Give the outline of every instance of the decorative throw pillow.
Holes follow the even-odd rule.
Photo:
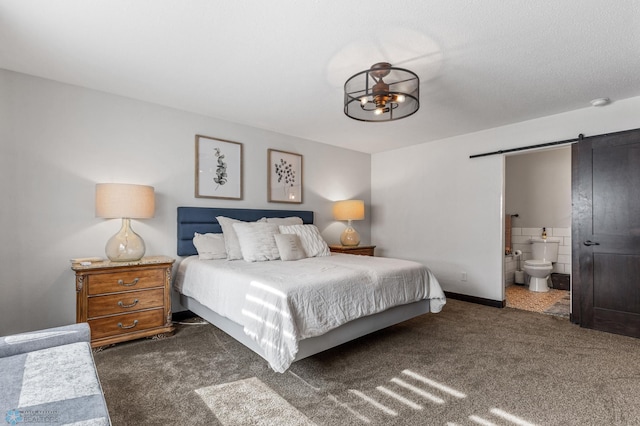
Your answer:
[[[221,227],[224,237],[225,244],[227,256],[227,260],[237,260],[243,258],[240,246],[237,235],[233,226],[234,223],[247,223],[242,221],[222,216],[216,217]]]
[[[302,225],[303,221],[300,217],[292,216],[293,217],[277,218],[264,218],[267,223],[274,223],[278,225]]]
[[[299,236],[295,234],[275,234],[274,236],[281,260],[286,261],[290,261],[303,259],[307,257],[300,240]]]
[[[314,225],[281,225],[279,228],[281,234],[295,234],[299,236],[303,248],[308,258],[309,257],[315,257],[328,256],[331,254],[328,246],[320,234],[318,228]]]
[[[225,243],[223,234],[216,234],[212,233],[200,234],[196,232],[194,234],[193,243],[198,253],[200,259],[204,260],[217,259],[223,259],[227,257]]]
[[[240,246],[243,260],[250,262],[276,260],[280,257],[274,236],[279,232],[278,225],[258,222],[248,223],[240,223],[233,224]]]

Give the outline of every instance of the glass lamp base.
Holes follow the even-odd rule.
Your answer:
[[[132,230],[130,224],[130,219],[126,218],[122,218],[122,226],[119,232],[109,239],[105,248],[105,252],[108,258],[114,262],[123,262],[136,261],[142,258],[145,253],[145,244],[141,237]]]
[[[360,237],[357,231],[351,226],[347,226],[347,227],[343,232],[340,237],[340,241],[343,246],[355,246],[359,245],[360,241]]]

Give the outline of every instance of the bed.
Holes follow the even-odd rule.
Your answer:
[[[290,261],[277,260],[260,262],[219,259],[201,260],[193,243],[194,234],[221,233],[222,227],[216,218],[221,216],[247,222],[255,222],[265,218],[299,217],[303,228],[313,228],[313,212],[292,210],[232,209],[192,207],[178,207],[178,255],[187,257],[180,263],[174,284],[183,306],[222,330],[264,358],[275,372],[285,372],[291,363],[373,332],[429,312],[439,312],[446,301],[437,279],[424,265],[404,260],[335,254]]]

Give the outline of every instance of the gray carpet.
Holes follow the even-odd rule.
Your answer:
[[[285,374],[273,373],[262,359],[211,325],[179,325],[175,336],[162,340],[141,340],[117,345],[95,354],[99,374],[114,425],[264,425],[305,424],[328,425],[568,425],[640,425],[640,340],[580,328],[563,318],[506,308],[498,309],[449,299],[442,313],[425,315],[296,363]]]

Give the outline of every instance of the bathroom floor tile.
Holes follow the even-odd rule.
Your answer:
[[[538,293],[529,291],[527,287],[518,285],[512,285],[505,288],[506,300],[506,306],[512,308],[553,315],[569,317],[570,302],[569,295],[569,291],[553,289],[545,293]]]

